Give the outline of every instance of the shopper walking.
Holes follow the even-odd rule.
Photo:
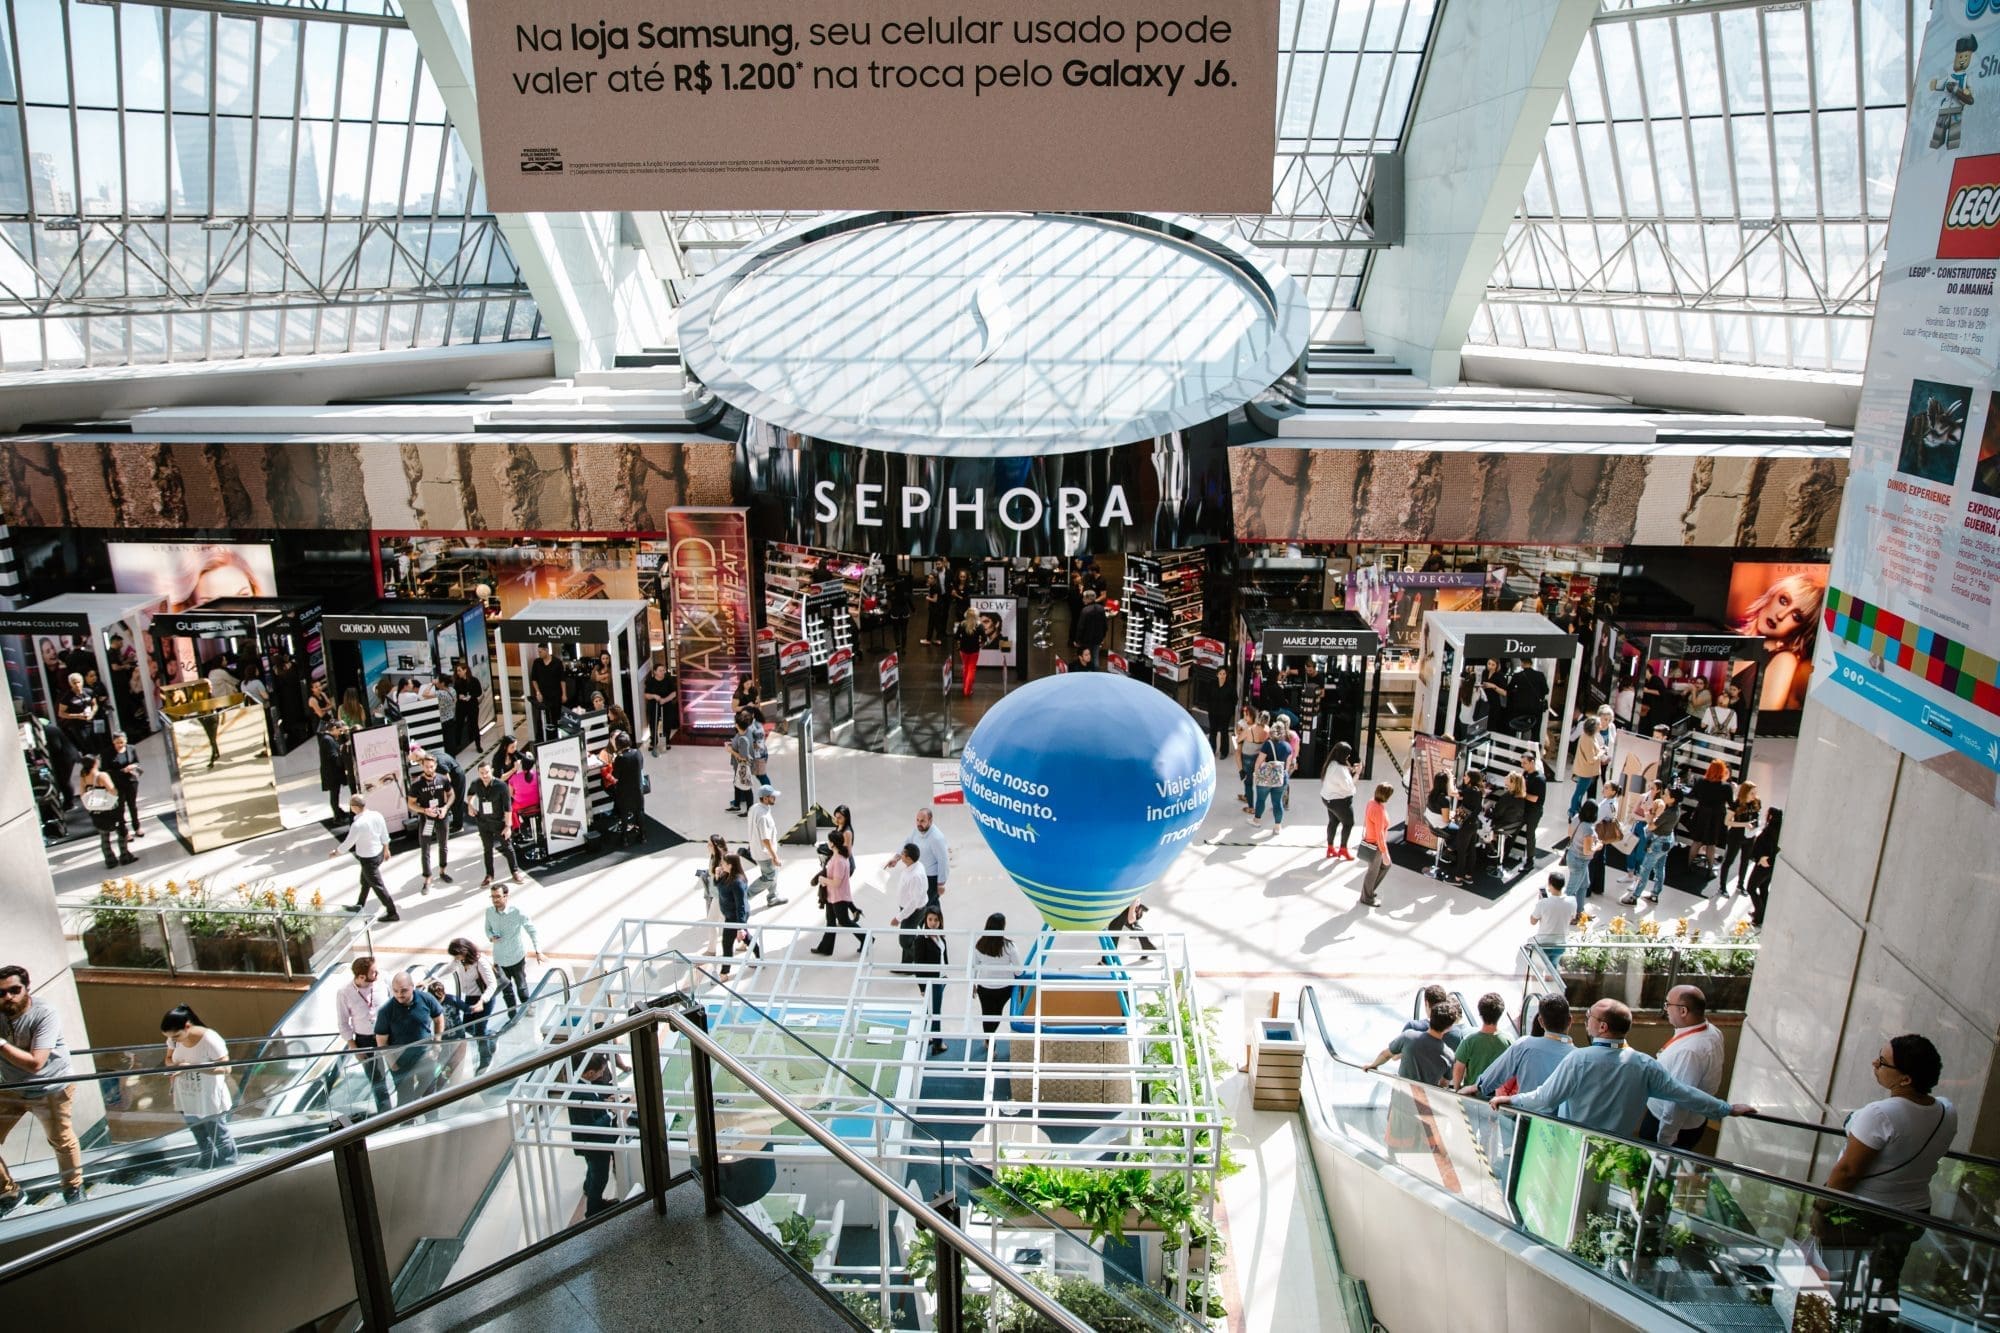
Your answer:
[[[335,717],[330,717],[319,724],[316,735],[316,748],[319,764],[320,786],[328,798],[331,823],[338,824],[346,820],[347,812],[340,796],[342,789],[352,786],[347,769],[347,747],[348,727]]]
[[[1768,901],[1769,889],[1779,848],[1782,825],[1782,810],[1772,809],[1765,815],[1765,822],[1750,849],[1749,856],[1752,863],[1746,893],[1751,905],[1750,921],[1754,928],[1762,928]]]
[[[189,1006],[182,1004],[166,1012],[159,1027],[166,1040],[166,1065],[172,1070],[171,1093],[175,1109],[183,1116],[196,1143],[198,1169],[206,1170],[235,1164],[239,1155],[227,1118],[234,1104],[230,1081],[232,1071],[225,1066],[229,1054],[223,1038],[205,1025]]]
[[[539,646],[537,659],[529,668],[529,687],[534,741],[538,742],[553,739],[556,733],[556,720],[564,710],[566,674],[561,663],[556,659],[552,645],[544,643]]]
[[[512,787],[497,777],[492,762],[481,762],[475,780],[468,786],[467,799],[481,844],[484,877],[481,888],[491,888],[495,871],[494,854],[498,851],[516,885],[525,882],[516,860],[511,837],[515,822]]]
[[[78,1203],[85,1197],[82,1149],[72,1127],[74,1085],[63,1081],[71,1072],[68,1051],[60,1020],[53,1008],[32,997],[30,973],[19,965],[0,966],[0,1142],[5,1142],[21,1118],[32,1115],[39,1123],[56,1159],[65,1203]],[[24,1195],[0,1153],[0,1217],[19,1206]]]
[[[441,748],[446,753],[455,753],[459,748],[458,700],[450,674],[440,671],[434,677],[433,688],[442,734]]]
[[[921,865],[921,850],[916,843],[906,843],[899,854],[887,863],[890,874],[890,884],[896,893],[895,923],[900,933],[901,961],[906,965],[911,962],[913,938],[909,932],[916,928],[924,908],[936,899]]]
[[[377,1009],[375,1028],[378,1048],[397,1048],[387,1072],[394,1082],[396,1103],[404,1106],[431,1090],[426,1065],[435,1066],[444,1029],[444,1009],[426,989],[417,987],[410,973],[401,970],[391,977],[389,999]]]
[[[1320,797],[1327,812],[1327,859],[1353,859],[1347,846],[1355,820],[1353,803],[1357,788],[1356,783],[1358,765],[1348,742],[1338,742],[1333,747],[1322,777]]]
[[[136,749],[131,746],[125,732],[114,732],[111,737],[111,748],[106,757],[104,766],[111,778],[121,804],[121,822],[126,825],[131,840],[143,839],[144,833],[137,806],[142,769]]]
[[[1580,917],[1585,910],[1589,889],[1590,864],[1598,849],[1598,842],[1595,828],[1598,816],[1598,803],[1594,800],[1585,800],[1577,811],[1570,827],[1564,867],[1567,884],[1574,898],[1576,915]]]
[[[761,950],[747,929],[749,917],[749,886],[740,857],[732,853],[722,857],[722,872],[715,880],[715,891],[723,922],[722,939],[722,955],[725,960],[732,958],[738,947],[746,944],[754,957],[761,959]],[[725,980],[730,974],[730,965],[725,961],[720,974]]]
[[[984,636],[976,613],[968,608],[957,629],[956,644],[963,682],[962,697],[971,697],[982,648],[984,644]]]
[[[925,599],[927,618],[926,634],[919,642],[926,645],[942,645],[949,622],[952,585],[949,563],[940,558],[935,562],[925,585]]]
[[[1102,655],[1102,647],[1108,631],[1107,615],[1098,590],[1086,586],[1083,595],[1083,605],[1072,630],[1072,642],[1079,654],[1088,651],[1092,669],[1099,669]]]
[[[449,815],[453,805],[453,795],[449,781],[440,771],[435,756],[422,754],[417,773],[410,778],[406,801],[409,810],[417,816],[416,830],[422,877],[420,893],[427,895],[432,885],[431,850],[434,844],[437,852],[437,878],[446,883],[453,882],[447,868]]]
[[[452,1013],[461,1036],[474,1039],[478,1053],[477,1073],[483,1073],[492,1061],[497,1043],[487,1033],[493,1003],[499,992],[498,973],[473,940],[461,937],[452,940],[448,946],[450,992],[443,1002]]]
[[[615,1144],[623,1137],[616,1127],[617,1115],[612,1106],[620,1099],[611,1090],[615,1073],[609,1056],[596,1052],[585,1059],[578,1077],[587,1086],[569,1091],[566,1110],[573,1151],[585,1161],[582,1188],[583,1217],[589,1219],[611,1206],[612,1201],[606,1198]]]
[[[390,1091],[380,1063],[370,1054],[375,1048],[374,1023],[380,1006],[386,996],[374,957],[364,955],[351,962],[352,984],[340,987],[335,995],[337,1031],[347,1049],[353,1051],[369,1082],[378,1113],[390,1108]],[[329,1094],[335,1086],[338,1066],[328,1074],[327,1087]]]
[[[137,860],[130,852],[121,810],[121,802],[115,783],[102,767],[102,760],[93,752],[84,755],[79,780],[80,799],[98,834],[106,869],[113,870]],[[113,850],[114,835],[118,849]]]
[[[1755,837],[1762,807],[1756,784],[1747,779],[1738,785],[1725,817],[1723,852],[1719,872],[1718,898],[1728,898],[1733,893],[1743,891],[1751,869],[1750,846]],[[1733,890],[1730,884],[1730,873],[1733,865],[1736,871],[1736,883]]]
[[[904,842],[917,848],[923,873],[927,881],[930,899],[938,899],[946,889],[950,870],[950,847],[941,829],[936,827],[933,810],[926,806],[916,812],[913,829]],[[884,865],[885,869],[896,867],[899,859],[893,855]]]
[[[1364,809],[1361,857],[1368,863],[1360,888],[1359,903],[1365,907],[1379,906],[1378,890],[1390,863],[1388,839],[1388,801],[1394,796],[1394,789],[1389,783],[1378,783],[1374,789],[1372,797]]]
[[[866,953],[866,933],[859,929],[859,917],[852,898],[852,876],[854,863],[848,835],[843,829],[837,827],[828,833],[826,860],[816,880],[827,929],[821,940],[811,951],[824,957],[832,955],[837,929],[848,928],[854,931],[858,952]]]
[[[510,1025],[532,994],[526,975],[526,957],[532,952],[537,965],[543,962],[538,933],[532,920],[518,908],[511,906],[508,886],[496,883],[489,891],[489,905],[483,916],[484,929],[491,948],[492,964],[497,974],[501,995],[508,1007]]]
[[[1255,792],[1253,778],[1259,751],[1268,734],[1268,715],[1260,712],[1253,705],[1245,704],[1239,711],[1234,731],[1234,741],[1238,757],[1242,789],[1240,802],[1246,812],[1252,810]]]
[[[451,678],[451,688],[456,698],[458,729],[457,739],[450,747],[455,755],[478,744],[481,727],[481,701],[485,688],[466,660],[461,658],[455,662]]]
[[[1211,751],[1220,759],[1226,757],[1232,736],[1236,706],[1237,684],[1233,679],[1228,665],[1224,663],[1216,668],[1213,679],[1202,693],[1204,713]]]
[[[1725,841],[1728,816],[1733,801],[1729,765],[1720,758],[1708,764],[1701,777],[1692,784],[1686,813],[1684,818],[1691,847],[1690,864],[1692,868],[1710,869],[1715,866],[1720,847]]]
[[[1256,797],[1250,823],[1255,826],[1260,822],[1268,802],[1273,812],[1274,829],[1282,830],[1291,769],[1295,753],[1286,721],[1281,717],[1271,724],[1268,736],[1258,751],[1256,767],[1253,775]]]
[[[1005,936],[1006,922],[1005,914],[993,913],[987,917],[984,932],[976,942],[972,964],[973,983],[982,1016],[982,1030],[991,1055],[992,1036],[1012,1001],[1019,964],[1015,945]]]
[[[755,759],[758,743],[751,729],[757,725],[749,710],[739,708],[734,716],[735,732],[726,744],[733,793],[726,811],[745,817],[756,802],[751,789],[755,781]]]
[[[1569,807],[1570,817],[1574,820],[1586,800],[1595,796],[1609,753],[1599,738],[1600,722],[1594,714],[1583,719],[1573,758],[1572,771],[1574,785]]]
[[[1641,865],[1637,883],[1620,901],[1627,906],[1641,902],[1656,903],[1664,886],[1668,862],[1682,817],[1682,810],[1674,788],[1663,786],[1657,808],[1649,824],[1649,835],[1645,858]]]
[[[911,951],[911,970],[917,974],[919,992],[928,998],[930,1043],[928,1049],[931,1055],[943,1055],[948,1048],[941,1036],[940,1018],[945,989],[944,970],[949,961],[947,944],[942,935],[944,920],[939,906],[934,903],[925,907],[920,927],[921,933],[914,938]]]
[[[359,912],[366,906],[368,895],[373,892],[384,908],[382,922],[400,921],[400,914],[388,893],[382,870],[388,859],[389,834],[385,820],[380,813],[368,809],[363,798],[358,794],[350,797],[349,808],[352,818],[344,840],[327,857],[331,860],[351,851],[360,869],[360,893],[357,901],[349,910]]]

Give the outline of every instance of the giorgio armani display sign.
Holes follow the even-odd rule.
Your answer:
[[[881,555],[1036,556],[1181,548],[1228,540],[1231,525],[1224,422],[1213,422],[1158,438],[1104,449],[1043,457],[963,458],[900,455],[830,443],[751,420],[739,449],[739,493],[750,497],[759,532],[804,544]]]

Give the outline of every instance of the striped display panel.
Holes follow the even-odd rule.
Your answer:
[[[443,727],[435,698],[426,698],[401,710],[401,718],[405,728],[407,743],[420,745],[427,751],[443,751]]]
[[[1838,589],[1829,587],[1823,617],[1826,630],[1873,656],[1878,657],[1987,712],[2000,716],[2000,662],[1959,642]]]

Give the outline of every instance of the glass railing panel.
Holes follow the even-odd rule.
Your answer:
[[[340,958],[367,951],[368,919],[363,915],[328,909],[322,901],[302,900],[294,890],[242,885],[226,891],[173,883],[154,885],[128,880],[106,880],[89,901],[63,912],[65,935],[75,941],[72,964],[89,969],[187,974],[244,974],[314,976]]]
[[[2000,1321],[2000,1242],[1959,1231],[1936,1220],[1885,1211],[1741,1171],[1595,1134],[1557,1122],[1524,1116],[1514,1195],[1524,1230],[1700,1328],[1982,1328]]]

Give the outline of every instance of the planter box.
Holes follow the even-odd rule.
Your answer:
[[[1560,974],[1564,983],[1566,995],[1573,1009],[1579,1010],[1586,1009],[1605,995],[1604,973],[1600,971],[1581,971],[1563,970]]]
[[[1712,1012],[1746,1012],[1751,979],[1750,973],[1717,976],[1684,975],[1677,979],[1682,984],[1694,985],[1702,990],[1708,1010]]]
[[[88,964],[94,967],[115,968],[164,969],[167,964],[164,951],[148,943],[142,930],[135,926],[119,928],[89,928],[80,933]]]
[[[1043,1209],[1045,1217],[1056,1225],[1087,1239],[1091,1233],[1091,1228],[1079,1215],[1067,1209]],[[1123,1230],[1125,1234],[1144,1233],[1159,1233],[1161,1228],[1135,1210],[1128,1211],[1123,1220]]]

